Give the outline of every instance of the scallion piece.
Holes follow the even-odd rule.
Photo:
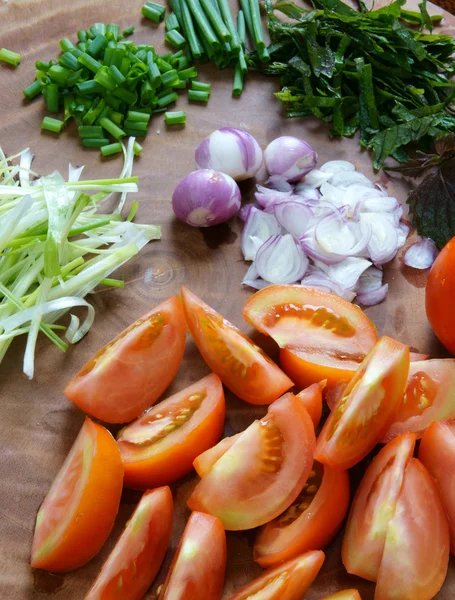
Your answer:
[[[158,99],[157,104],[160,108],[162,108],[173,102],[177,101],[178,99],[178,94],[175,92],[171,92]]]
[[[108,24],[106,28],[106,36],[107,38],[116,42],[119,40],[120,34],[120,29],[118,25],[116,24]]]
[[[72,70],[75,71],[79,70],[81,66],[77,59],[73,54],[69,52],[66,52],[60,56],[59,60],[59,64],[64,67]]]
[[[116,79],[110,71],[108,66],[102,66],[95,75],[94,80],[102,86],[109,91],[113,91],[117,87],[117,83]]]
[[[50,84],[45,87],[45,95],[46,105],[49,112],[53,113],[57,113],[59,110],[59,88],[57,84]]]
[[[206,91],[194,90],[188,90],[188,99],[191,101],[208,102],[210,94],[210,93]]]
[[[197,70],[194,66],[183,70],[180,70],[178,74],[181,80],[182,79],[193,79],[197,77],[199,72]]]
[[[107,30],[106,25],[103,23],[96,23],[89,29],[95,38],[98,35],[105,35]]]
[[[125,77],[115,65],[111,65],[109,68],[109,72],[112,77],[115,81],[117,85],[120,85],[124,83],[126,79]]]
[[[163,86],[168,87],[172,87],[172,86],[180,81],[180,78],[178,73],[176,70],[172,70],[167,72],[162,75],[162,82]]]
[[[60,65],[54,65],[50,67],[47,73],[51,80],[60,85],[63,86],[67,80],[72,71]]]
[[[162,11],[158,9],[151,5],[153,3],[148,3],[142,6],[141,12],[144,17],[156,23],[160,23],[164,19],[165,9],[166,8],[162,7]]]
[[[104,92],[105,88],[95,80],[89,80],[78,83],[74,86],[78,94],[84,95],[89,94],[94,94]]]
[[[184,69],[189,65],[189,61],[187,57],[185,56],[183,56],[178,59],[177,69],[180,71]]]
[[[109,133],[116,139],[120,139],[126,135],[124,131],[121,128],[108,118],[104,118],[100,120],[100,125]],[[125,124],[126,126],[126,121]]]
[[[118,142],[110,144],[101,147],[101,154],[105,157],[122,152],[122,144]]]
[[[117,97],[124,102],[129,105],[135,104],[137,100],[137,95],[136,93],[129,90],[123,88],[117,87],[112,93]]]
[[[230,42],[232,37],[221,16],[218,9],[218,5],[212,2],[212,0],[200,0],[200,3],[204,11],[211,23],[214,30],[218,36],[219,40],[226,42]]]
[[[151,117],[151,115],[147,113],[143,112],[135,111],[128,111],[127,116],[128,121],[131,121],[148,123]]]
[[[134,33],[135,27],[132,25],[123,30],[122,35],[125,37],[131,36]]]
[[[35,68],[38,70],[44,71],[48,71],[51,65],[51,63],[49,62],[45,62],[38,60],[35,63]]]
[[[197,60],[201,58],[203,53],[203,48],[202,46],[195,28],[190,9],[187,5],[185,0],[181,0],[181,4],[182,16],[185,29],[185,35],[190,47],[191,52],[195,59]]]
[[[244,73],[242,69],[239,61],[236,66],[235,71],[232,92],[232,96],[240,96],[243,90],[244,77]]]
[[[106,104],[110,106],[112,108],[117,111],[120,110],[121,104],[122,106],[122,102],[119,98],[115,97],[111,94],[106,94],[105,99]]]
[[[98,119],[106,104],[105,100],[102,98],[96,101],[95,101],[91,108],[85,114],[82,119],[82,123],[85,125],[93,125],[97,119]]]
[[[175,29],[179,30],[180,28],[179,22],[175,13],[171,12],[168,16],[165,21],[165,27],[167,32],[168,32]]]
[[[211,84],[203,82],[193,80],[191,83],[191,90],[198,91],[202,91],[206,92],[210,94],[211,92]]]
[[[179,80],[179,82],[172,85],[172,88],[175,89],[186,89],[188,80],[184,79],[183,80]]]
[[[83,138],[82,140],[82,144],[84,147],[91,148],[101,148],[105,146],[109,145],[109,139],[105,138]]]
[[[129,129],[125,128],[125,132],[127,136],[132,137],[146,137],[148,132],[147,131],[141,132],[135,129]]]
[[[172,112],[165,112],[164,115],[165,123],[168,125],[176,125],[185,124],[186,122],[186,113],[183,111],[176,111]]]
[[[77,33],[77,37],[80,43],[81,41],[82,43],[87,41],[87,35],[85,30],[79,30]]]
[[[187,42],[180,32],[175,29],[168,31],[165,35],[165,40],[171,45],[175,48],[180,49],[186,46]]]
[[[162,57],[158,57],[156,60],[156,63],[162,73],[164,73],[173,70],[173,66]]]
[[[23,93],[26,99],[30,100],[32,99],[41,93],[44,87],[44,85],[41,81],[37,80],[31,84],[24,89]]]
[[[0,51],[0,61],[2,61],[15,67],[17,67],[20,63],[21,59],[21,55],[20,54],[2,47]]]
[[[64,38],[60,40],[59,44],[61,49],[63,53],[65,53],[75,48],[73,44],[70,39],[66,38]]]
[[[64,122],[60,120],[51,117],[45,116],[41,124],[41,129],[55,133],[61,133],[62,130],[64,125]]]
[[[218,49],[221,45],[209,21],[206,16],[204,11],[200,4],[199,0],[182,0],[182,5],[187,5],[199,28],[202,36],[210,47],[212,49]]]
[[[111,111],[110,118],[116,125],[121,126],[124,120],[124,116],[122,113],[115,111]]]
[[[104,134],[101,126],[79,126],[78,129],[78,133],[80,138],[98,138],[103,137]]]
[[[142,147],[136,140],[133,145],[133,152],[135,156],[139,155],[142,151],[143,148]]]
[[[232,50],[234,54],[238,53],[240,46],[240,42],[239,35],[237,31],[228,0],[217,0],[218,6],[225,24],[231,35],[230,45]]]
[[[103,65],[98,61],[87,53],[83,53],[78,59],[79,62],[84,66],[91,71],[96,74],[98,71]]]
[[[123,125],[125,129],[129,130],[133,130],[138,132],[138,135],[143,133],[147,131],[148,127],[148,123],[144,122],[133,121],[126,119],[128,120],[125,120]]]
[[[90,42],[87,48],[87,52],[93,57],[99,57],[105,48],[106,48],[108,41],[104,35],[99,34]]]

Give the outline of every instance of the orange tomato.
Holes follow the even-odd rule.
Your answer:
[[[362,600],[360,595],[358,591],[354,589],[350,589],[348,590],[344,590],[323,598],[322,600]]]
[[[360,366],[344,390],[343,395],[327,419],[318,439],[315,454],[315,459],[334,468],[346,469],[352,467],[368,454],[383,437],[389,428],[403,396],[409,372],[409,347],[387,337],[382,337]]]
[[[301,399],[313,422],[315,430],[318,426],[322,415],[322,407],[323,403],[322,392],[326,386],[326,380],[313,384],[307,388],[298,393],[297,397]]]
[[[271,405],[266,416],[259,421],[255,421],[237,438],[235,442],[216,462],[195,488],[188,501],[188,505],[191,509],[212,514],[220,519],[227,530],[240,530],[253,528],[262,525],[281,514],[297,497],[312,469],[315,437],[313,424],[301,401],[290,392]]]
[[[156,307],[121,333],[95,355],[73,378],[64,389],[67,397],[86,413],[106,422],[113,423],[130,422],[156,401],[170,384],[177,371],[183,356],[186,337],[186,328],[181,303],[176,295]]]
[[[324,548],[332,541],[346,516],[349,504],[349,478],[346,471],[335,470],[315,462],[309,477],[297,499],[285,512],[261,528],[256,537],[254,549],[254,560],[264,568],[275,566],[284,561],[293,558],[306,551]]]
[[[281,394],[293,386],[293,382],[287,377],[271,359],[244,334],[186,288],[182,286],[182,299],[186,320],[192,336],[203,358],[213,372],[217,374],[225,385],[240,398],[253,404],[269,404],[279,398]]]
[[[173,519],[173,501],[171,492],[168,487],[161,487],[144,494],[111,553],[104,564],[96,580],[84,600],[141,600],[155,578],[162,563],[171,538]]]
[[[260,576],[244,587],[238,592],[232,596],[229,600],[252,600],[257,598],[259,600],[301,600],[309,588],[316,577],[326,557],[322,551],[312,551],[284,563],[275,568],[267,570]]]
[[[206,449],[214,445],[220,438],[223,430],[225,415],[225,402],[222,384],[218,376],[211,374],[158,404],[146,412],[137,420],[120,431],[117,438],[125,469],[124,486],[136,489],[145,489],[172,483],[191,471],[193,460]]]
[[[113,526],[118,510],[122,489],[123,467],[118,447],[110,433],[103,427],[87,418],[71,450],[62,466],[38,512],[32,546],[31,566],[54,572],[67,572],[82,566],[95,556],[104,544]]]
[[[217,460],[227,452],[242,434],[243,431],[232,436],[224,438],[214,446],[208,449],[197,457],[193,462],[193,466],[197,473],[201,478],[208,473]]]
[[[159,595],[159,600],[221,600],[225,576],[226,564],[226,535],[221,522],[217,518],[207,514],[193,512],[188,521],[165,582]]]
[[[453,299],[455,295],[455,238],[452,238],[442,250],[436,259],[430,271],[427,282],[426,291],[426,312],[428,320],[434,332],[439,339],[452,354],[455,354],[455,328],[453,325]]]
[[[303,388],[325,379],[329,388],[341,380],[349,380],[365,357],[377,341],[377,334],[374,326],[359,308],[339,297],[330,293],[294,285],[272,285],[254,294],[244,306],[243,313],[245,320],[261,332],[272,337],[280,345],[280,365],[296,384]]]

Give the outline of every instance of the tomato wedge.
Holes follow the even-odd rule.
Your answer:
[[[383,437],[393,420],[404,393],[409,370],[409,347],[387,337],[382,337],[360,366],[346,387],[342,396],[329,416],[318,439],[315,454],[315,459],[336,468],[347,469],[353,466],[366,456]]]
[[[205,361],[213,372],[217,374],[225,385],[240,398],[252,404],[269,404],[278,398],[294,384],[268,356],[245,335],[186,288],[182,286],[182,298],[184,311],[188,326],[198,348]]]
[[[98,553],[108,537],[118,511],[122,489],[123,467],[119,451],[114,439],[106,429],[87,418],[73,446],[63,464],[38,512],[32,546],[31,559],[31,566],[55,572],[68,572],[85,564]]]
[[[326,379],[329,388],[342,379],[348,381],[377,341],[377,334],[374,326],[359,308],[337,296],[326,292],[294,285],[272,285],[254,294],[244,306],[243,313],[245,320],[261,332],[272,337],[281,348],[280,355],[281,366],[294,382],[302,388]]]
[[[267,415],[259,421],[255,421],[242,433],[231,447],[217,461],[199,483],[188,500],[188,506],[193,510],[197,510],[218,516],[227,530],[239,530],[248,529],[262,525],[281,514],[295,500],[307,479],[312,469],[315,440],[314,428],[311,420],[301,401],[291,393],[287,393],[269,407]]]
[[[241,432],[232,436],[224,438],[217,444],[211,448],[210,448],[198,456],[193,462],[193,466],[197,473],[201,478],[208,473],[217,460],[223,456],[241,435],[244,432]]]
[[[260,576],[231,597],[229,600],[301,600],[309,588],[316,577],[326,557],[322,551],[312,551],[286,562],[275,568],[267,570]]]
[[[420,436],[432,422],[449,419],[455,417],[455,359],[434,359],[411,363],[406,390],[403,398],[392,425],[385,436],[384,441],[389,441],[397,435],[409,431],[415,432]]]
[[[193,512],[189,519],[165,582],[159,596],[159,600],[220,600],[222,595],[226,568],[226,538],[224,529],[221,522],[215,517],[203,513]]]
[[[398,437],[383,448],[367,470],[358,490],[350,513],[342,548],[342,557],[347,571],[377,582],[375,600],[430,600],[442,586],[447,571],[449,555],[449,532],[447,520],[436,487],[424,466],[412,456],[417,435],[410,433]]]
[[[435,422],[426,430],[422,438],[419,450],[419,458],[428,470],[436,482],[449,522],[451,538],[451,551],[455,555],[455,490],[453,476],[455,472],[455,421],[451,420],[446,422]]]
[[[144,413],[140,418],[120,431],[117,439],[124,464],[125,471],[124,486],[136,489],[146,489],[174,482],[192,470],[193,460],[201,453],[215,444],[220,438],[223,430],[225,415],[225,402],[222,384],[218,376],[211,374],[160,403]]]
[[[111,553],[104,564],[96,580],[84,600],[141,600],[158,573],[170,541],[173,521],[173,501],[171,492],[168,487],[161,487],[144,494]]]
[[[309,477],[297,499],[284,513],[261,528],[256,538],[254,549],[254,560],[264,568],[275,566],[286,560],[293,558],[306,551],[324,548],[332,541],[346,516],[349,504],[349,478],[346,471],[335,470],[315,462]]]
[[[449,557],[449,531],[447,519],[436,487],[429,473],[418,459],[412,458],[406,468],[401,492],[392,518],[389,523],[381,565],[379,570],[374,600],[430,600],[436,595],[443,585],[447,573]]]
[[[302,401],[312,420],[315,430],[318,426],[322,415],[322,407],[323,403],[322,392],[326,386],[326,380],[313,384],[300,392],[297,395]]]
[[[106,422],[113,423],[129,422],[138,416],[158,399],[174,378],[183,356],[186,337],[186,329],[182,306],[176,295],[156,307],[121,333],[95,355],[73,378],[65,388],[65,395],[86,413]]]
[[[362,600],[360,595],[358,591],[354,589],[350,589],[348,590],[344,590],[323,598],[322,600]]]

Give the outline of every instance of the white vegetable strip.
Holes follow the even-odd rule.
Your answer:
[[[272,236],[281,233],[281,227],[274,215],[262,211],[253,207],[249,214],[242,233],[242,250],[245,260],[254,260],[258,249],[263,243]]]
[[[296,244],[291,235],[288,234],[284,235],[276,235],[269,238],[261,247],[257,252],[256,263],[256,267],[259,275],[262,279],[271,283],[282,284],[293,283],[301,279],[305,273],[309,263],[301,248]]]
[[[406,265],[416,269],[426,269],[431,267],[436,258],[438,252],[435,243],[428,238],[424,238],[409,247],[404,256],[404,262]]]
[[[24,356],[23,369],[24,374],[30,379],[32,379],[34,375],[34,359],[36,343],[43,314],[43,308],[47,299],[52,283],[52,279],[44,279],[38,291],[37,302],[34,308],[35,312],[30,320],[30,329],[28,334],[26,347]]]

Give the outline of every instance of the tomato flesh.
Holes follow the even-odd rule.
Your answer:
[[[315,455],[315,459],[336,468],[346,469],[352,467],[368,454],[381,439],[389,428],[403,396],[409,371],[409,347],[387,337],[382,337],[361,365],[345,389],[342,396],[329,416],[318,439]]]
[[[182,300],[188,326],[198,348],[205,361],[213,372],[217,374],[225,385],[240,398],[252,404],[269,404],[278,398],[294,384],[268,356],[245,335],[186,288],[182,286]]]
[[[313,384],[303,390],[297,394],[297,397],[301,399],[312,420],[315,430],[318,426],[322,415],[322,407],[323,403],[322,392],[326,386],[326,380]]]
[[[323,598],[322,600],[362,600],[360,595],[358,591],[354,589],[350,589],[348,590],[344,590]]]
[[[193,465],[197,473],[201,478],[208,473],[217,460],[223,456],[242,434],[244,432],[241,432],[232,436],[224,438],[217,444],[211,448],[210,448],[201,454],[194,460]]]
[[[282,564],[275,568],[267,570],[260,576],[231,597],[230,600],[301,600],[309,588],[316,577],[326,557],[322,551],[312,551],[304,554]]]
[[[54,481],[38,512],[32,546],[31,566],[55,572],[67,572],[82,566],[95,556],[104,544],[113,526],[118,510],[122,488],[123,474],[123,467],[119,451],[110,433],[103,427],[87,418],[72,448]],[[103,503],[98,502],[98,498],[103,498]]]
[[[301,401],[291,393],[287,393],[269,407],[268,413],[262,420],[254,422],[216,462],[195,488],[188,501],[188,506],[193,510],[197,510],[218,516],[227,530],[238,530],[249,529],[261,525],[280,515],[297,497],[312,469],[315,441],[314,428],[311,420]]]
[[[225,576],[226,564],[226,538],[224,529],[219,519],[207,514],[193,512],[189,519],[165,582],[159,596],[159,600],[221,600]]]
[[[374,326],[359,308],[333,294],[293,285],[272,285],[254,294],[244,306],[243,313],[245,320],[261,332],[272,337],[280,347],[280,361],[283,368],[297,385],[305,387],[325,379],[329,388],[340,380],[349,380],[378,339]]]
[[[407,385],[401,404],[394,418],[394,422],[385,436],[384,441],[386,442],[392,439],[397,435],[409,431],[416,432],[419,436],[423,434],[424,430],[433,422],[455,417],[455,359],[434,359],[411,363]]]
[[[422,438],[419,450],[419,458],[436,482],[449,521],[451,542],[451,551],[455,555],[455,488],[453,478],[453,474],[455,471],[455,422],[452,420],[444,422],[435,422],[426,430]]]
[[[211,374],[160,403],[144,413],[140,418],[120,431],[117,440],[124,463],[125,473],[124,486],[136,489],[146,489],[174,482],[191,471],[193,460],[200,454],[215,444],[221,436],[223,430],[225,415],[225,402],[222,384],[218,376]]]
[[[73,378],[65,388],[65,395],[86,413],[106,422],[113,423],[122,423],[132,421],[156,401],[170,384],[177,371],[183,356],[186,337],[186,329],[182,306],[176,295],[156,307],[121,333],[95,355]]]
[[[171,492],[168,487],[162,487],[145,493],[141,499],[119,540],[103,566],[96,580],[84,600],[141,600],[155,578],[163,560],[171,537],[173,518],[173,501]]]
[[[346,516],[349,504],[349,478],[346,471],[335,470],[315,462],[309,477],[297,499],[284,513],[261,528],[256,538],[254,549],[255,561],[265,568],[273,566],[309,550],[324,548],[332,541]]]

